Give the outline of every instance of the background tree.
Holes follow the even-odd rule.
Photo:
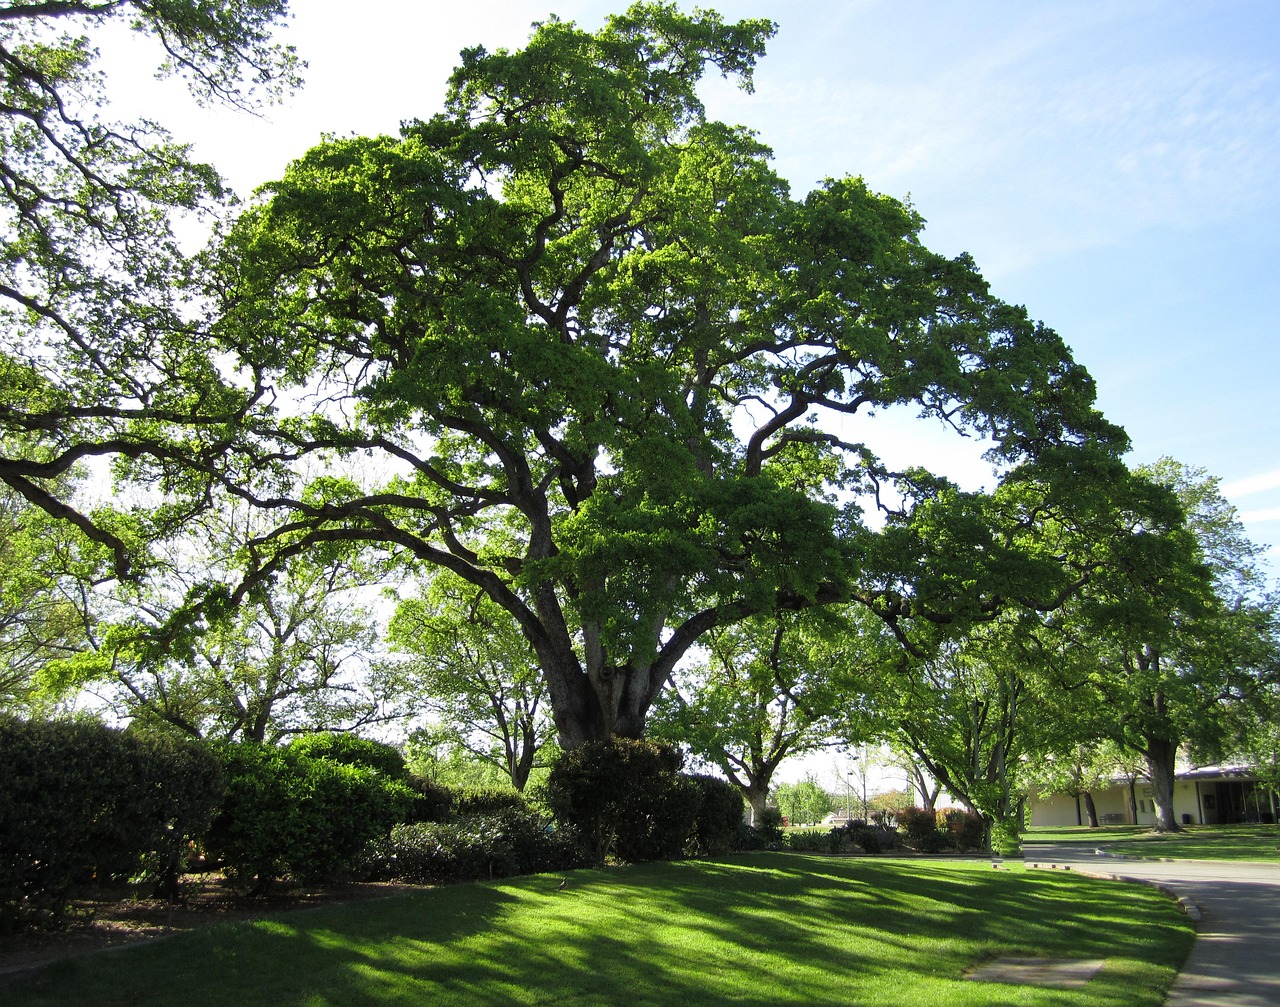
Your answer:
[[[1062,753],[1043,753],[1026,767],[1023,779],[1028,786],[1044,794],[1061,793],[1075,799],[1077,808],[1077,824],[1097,829],[1099,822],[1092,792],[1110,781],[1115,773],[1115,765],[1103,752],[1082,744]]]
[[[193,517],[185,535],[156,550],[151,560],[165,585],[120,583],[112,594],[93,599],[94,625],[83,652],[47,666],[44,681],[47,691],[64,694],[86,686],[112,705],[119,716],[168,726],[194,736],[273,742],[291,735],[324,731],[349,731],[409,716],[415,708],[398,679],[376,661],[380,628],[361,596],[362,584],[373,576],[357,551],[345,546],[293,555],[236,606],[189,605],[192,595],[208,598],[211,584],[237,583],[259,513],[226,503]]]
[[[180,76],[200,99],[252,108],[295,84],[297,63],[291,51],[272,45],[268,33],[285,15],[286,0],[69,0],[55,3],[6,3],[0,11],[0,483],[107,549],[117,575],[139,572],[145,536],[181,524],[188,508],[143,505],[128,511],[70,497],[64,476],[86,459],[130,458],[151,452],[171,460],[195,457],[220,442],[227,421],[266,392],[249,374],[228,382],[193,333],[192,312],[178,302],[190,280],[190,266],[173,238],[175,217],[225,207],[227,194],[212,167],[191,161],[188,151],[153,122],[114,123],[102,118],[107,96],[91,38],[106,21],[118,20],[156,43],[162,71]]]
[[[500,769],[516,789],[522,791],[553,731],[546,708],[546,688],[535,656],[511,616],[477,588],[444,571],[431,578],[423,597],[401,600],[389,626],[389,640],[394,648],[413,657],[395,671],[419,699],[423,708],[437,719],[432,742],[451,744]]]
[[[1186,745],[1211,761],[1220,758],[1229,746],[1231,718],[1256,692],[1274,658],[1273,609],[1260,592],[1263,586],[1253,561],[1258,551],[1246,538],[1231,506],[1221,497],[1216,479],[1166,458],[1142,472],[1156,487],[1164,487],[1176,497],[1186,518],[1166,530],[1151,529],[1139,516],[1129,515],[1134,527],[1116,543],[1127,563],[1113,566],[1109,576],[1097,578],[1064,615],[1079,622],[1075,641],[1090,657],[1096,708],[1109,714],[1108,736],[1122,749],[1142,754],[1152,789],[1158,831],[1177,830],[1171,799],[1178,751]]]
[[[877,672],[880,656],[866,641],[876,641],[875,632],[859,633],[857,619],[874,624],[875,620],[855,612],[849,621],[822,610],[751,619],[708,633],[703,642],[707,662],[678,673],[674,687],[661,696],[649,729],[652,737],[684,746],[693,755],[716,766],[743,794],[756,824],[766,807],[774,774],[785,759],[821,749],[835,742],[835,723],[850,724],[855,718],[853,708],[858,702],[857,681]]]
[[[301,156],[218,248],[216,344],[260,382],[296,389],[289,402],[249,403],[229,454],[210,471],[247,499],[279,513],[288,549],[342,538],[377,543],[458,574],[511,614],[539,658],[562,745],[643,732],[647,713],[681,660],[706,633],[755,615],[854,598],[906,637],[913,619],[961,623],[1009,602],[1050,605],[1073,579],[1056,560],[982,533],[983,501],[924,471],[895,472],[879,462],[868,441],[875,411],[903,404],[956,430],[991,438],[993,458],[1068,507],[1082,486],[1104,486],[1124,437],[1093,410],[1093,383],[1055,334],[992,296],[970,259],[938,257],[919,244],[920,216],[855,179],[834,180],[794,201],[750,131],[706,121],[695,87],[707,66],[747,83],[773,25],[638,3],[594,33],[550,19],[521,51],[467,50],[449,85],[444,113],[390,137],[334,139]],[[402,474],[349,492],[309,492],[249,479],[270,463],[361,451]],[[858,493],[888,521],[863,519]]]
[[[836,807],[836,801],[811,775],[796,783],[785,783],[777,785],[774,795],[778,809],[791,825],[817,824]]]

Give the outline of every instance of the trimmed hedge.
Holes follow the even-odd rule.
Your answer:
[[[74,893],[90,883],[141,877],[151,879],[159,893],[174,895],[187,848],[206,828],[221,796],[223,780],[217,760],[201,745],[171,737],[121,732],[93,722],[29,722],[0,718],[0,901],[0,931],[59,924]]]
[[[470,816],[449,822],[396,825],[387,836],[370,841],[363,856],[365,875],[369,880],[396,880],[419,883],[480,880],[571,869],[587,865],[591,859],[577,832],[571,828],[553,828],[549,819],[535,812],[509,808],[495,813]]]
[[[703,855],[720,855],[737,848],[744,815],[744,800],[739,789],[727,781],[716,777],[704,775],[694,775],[689,777],[699,792],[699,805],[694,824],[694,852]]]
[[[337,763],[377,771],[390,779],[407,780],[408,774],[404,757],[395,746],[344,732],[320,732],[297,736],[287,746],[289,750],[307,758],[322,759]]]
[[[250,894],[263,895],[274,880],[287,874],[306,885],[340,881],[354,872],[365,845],[411,815],[417,795],[406,783],[388,778],[371,769],[320,758],[309,758],[291,747],[279,748],[248,742],[217,747],[226,777],[226,798],[206,838],[207,850],[231,881]]]

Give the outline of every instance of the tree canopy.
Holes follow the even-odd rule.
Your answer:
[[[68,521],[105,550],[108,567],[116,576],[137,573],[146,537],[180,523],[190,509],[110,507],[90,499],[87,506],[63,491],[67,474],[85,459],[120,459],[149,454],[176,460],[201,446],[182,430],[203,430],[213,441],[254,393],[228,387],[194,329],[187,299],[192,263],[180,253],[174,229],[178,215],[204,213],[227,204],[222,183],[211,166],[198,163],[160,125],[149,121],[113,122],[106,118],[107,94],[91,35],[112,19],[155,41],[161,72],[180,76],[199,99],[253,107],[297,83],[297,59],[269,37],[284,15],[287,0],[8,0],[0,5],[0,478],[11,490],[59,520]]]
[[[853,598],[904,635],[912,617],[943,623],[984,617],[1008,599],[1048,606],[1077,575],[990,528],[987,502],[919,469],[894,473],[879,461],[870,442],[875,411],[905,404],[958,432],[989,438],[994,461],[1065,506],[1069,484],[1107,473],[1125,439],[1093,409],[1093,383],[1056,334],[994,297],[968,257],[943,258],[920,245],[918,213],[853,178],[833,179],[798,201],[769,165],[769,152],[748,130],[706,120],[695,89],[709,67],[746,85],[774,25],[641,2],[594,33],[555,19],[539,24],[523,50],[465,50],[439,115],[405,125],[400,136],[333,138],[303,155],[235,225],[216,253],[217,349],[237,360],[241,386],[273,389],[246,407],[241,425],[205,474],[280,517],[280,532],[259,542],[259,570],[270,571],[276,554],[339,538],[371,542],[454,572],[512,614],[542,665],[562,744],[642,732],[646,713],[680,659],[707,630],[759,613]],[[353,476],[296,481],[296,464],[318,457]]]

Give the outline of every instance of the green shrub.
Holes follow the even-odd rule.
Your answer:
[[[785,834],[785,842],[787,847],[793,851],[802,852],[824,853],[831,852],[831,832],[836,830],[803,829],[790,831]]]
[[[896,841],[894,831],[863,823],[858,823],[847,829],[851,844],[861,849],[864,853],[877,854],[885,850],[892,849]]]
[[[220,862],[230,879],[249,894],[263,895],[274,880],[286,874],[306,884],[316,884],[340,880],[353,870],[366,843],[410,815],[416,794],[407,784],[370,769],[329,760],[309,758],[291,747],[277,748],[248,742],[222,746],[219,750],[226,776],[226,798],[205,842],[211,855]]]
[[[547,782],[547,802],[561,822],[571,824],[585,836],[598,863],[611,854],[625,861],[636,862],[682,856],[693,833],[699,809],[699,787],[688,778],[677,775],[683,758],[676,749],[641,740],[616,739],[600,742],[590,742],[563,754],[552,769]]]
[[[703,855],[720,855],[733,849],[740,825],[743,821],[744,801],[737,787],[725,780],[708,775],[691,775],[690,779],[698,791],[699,801],[694,827],[694,852]]]
[[[492,814],[471,816],[448,822],[396,825],[387,836],[370,841],[364,855],[366,876],[374,880],[397,880],[420,883],[476,880],[571,869],[586,865],[591,857],[573,828],[553,828],[550,819],[535,812],[508,809]]]
[[[511,788],[493,787],[473,787],[458,787],[451,790],[451,811],[456,818],[494,814],[505,811],[514,810],[523,812],[528,811],[529,802],[521,793]]]
[[[324,759],[331,762],[373,770],[383,774],[390,779],[405,780],[408,776],[404,757],[396,747],[385,743],[363,738],[347,732],[322,732],[298,736],[289,743],[288,749],[307,758]]]
[[[454,795],[448,787],[429,778],[411,775],[403,782],[412,792],[412,801],[404,819],[407,823],[447,821],[452,815]]]
[[[1022,846],[1020,822],[1015,818],[994,821],[990,827],[991,848],[993,853],[1003,857],[1014,857],[1022,854]]]
[[[4,717],[0,723],[0,931],[12,931],[23,926],[58,926],[73,893],[92,882],[144,876],[172,895],[189,841],[205,829],[221,794],[222,780],[216,760],[199,744],[166,737],[126,733],[92,722],[27,722]]]
[[[760,821],[755,826],[766,846],[774,849],[783,842],[784,834],[782,825],[783,817],[781,812],[777,807],[769,806],[764,809],[760,817]]]

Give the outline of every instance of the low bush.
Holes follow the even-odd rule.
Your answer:
[[[902,835],[904,845],[920,853],[938,853],[950,847],[949,833],[939,826],[937,812],[908,806],[895,812],[895,818]]]
[[[369,841],[363,855],[365,876],[372,880],[396,880],[419,883],[477,880],[572,869],[586,865],[592,858],[574,829],[553,827],[550,819],[535,812],[508,809],[496,813],[466,817],[448,822],[396,825],[388,835]]]
[[[480,815],[489,815],[511,810],[526,812],[529,808],[529,802],[521,793],[511,788],[491,787],[461,787],[450,790],[451,814],[459,818]]]
[[[803,829],[790,831],[785,834],[786,847],[797,852],[803,852],[824,853],[831,852],[831,834],[834,830]]]
[[[702,855],[719,855],[734,850],[744,812],[744,802],[739,789],[727,781],[716,777],[704,775],[694,775],[689,777],[698,792],[698,808],[694,825],[693,852]]]
[[[405,817],[405,823],[430,822],[440,822],[448,820],[453,814],[454,794],[448,787],[429,778],[410,775],[404,782],[413,794],[410,807]]]
[[[954,808],[946,812],[947,829],[952,846],[959,851],[966,852],[986,849],[986,824],[983,818],[975,812]]]
[[[990,843],[992,852],[1003,857],[1014,857],[1022,854],[1021,823],[1015,818],[994,821],[990,827]]]
[[[199,744],[172,738],[117,731],[94,722],[29,722],[5,717],[0,723],[0,932],[31,926],[58,926],[75,891],[90,883],[129,878],[147,878],[159,892],[173,893],[188,843],[207,826],[223,789],[217,761]]]
[[[287,746],[289,750],[306,758],[319,759],[376,771],[391,779],[406,780],[408,775],[404,758],[400,751],[394,746],[345,732],[321,732],[297,736]]]
[[[781,812],[778,808],[770,806],[765,808],[761,814],[760,819],[754,826],[764,840],[766,847],[775,848],[783,842],[784,834],[782,825],[783,819]]]

